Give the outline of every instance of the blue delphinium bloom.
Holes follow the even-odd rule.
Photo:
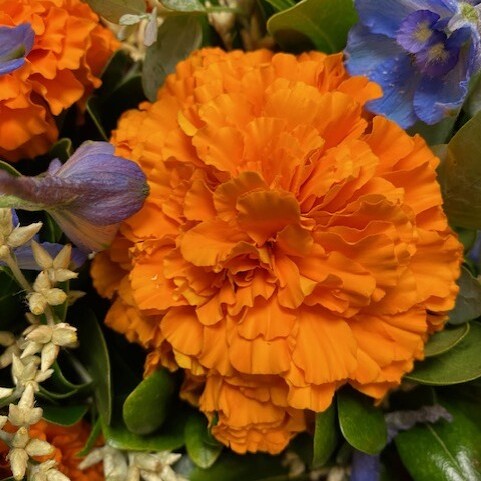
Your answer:
[[[24,23],[14,27],[0,26],[0,75],[9,73],[19,68],[24,65],[26,56],[31,50],[33,46],[35,34],[29,23]]]
[[[480,67],[481,62],[480,35],[481,1],[433,0],[383,0],[382,4],[377,0],[354,0],[361,21],[350,31],[346,52],[346,67],[350,74],[367,76],[383,87],[383,97],[368,103],[368,107],[372,112],[385,115],[405,128],[409,127],[419,120],[431,125],[448,116],[457,114],[467,94],[471,77]]]
[[[139,166],[131,161],[114,155],[114,147],[106,142],[84,142],[63,166],[58,160],[54,160],[45,174],[34,177],[15,175],[5,170],[0,170],[0,206],[18,208],[26,210],[45,210],[52,216],[72,242],[85,251],[98,251],[106,248],[115,235],[121,221],[137,212],[141,207],[148,193],[146,178]]]

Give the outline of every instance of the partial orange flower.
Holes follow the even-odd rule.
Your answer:
[[[67,427],[58,425],[42,420],[31,426],[29,432],[31,438],[37,438],[49,442],[55,449],[54,454],[49,456],[44,457],[40,460],[54,459],[58,464],[56,468],[70,478],[71,481],[104,481],[102,465],[97,465],[81,471],[78,467],[83,458],[76,456],[82,450],[90,434],[90,426],[85,422],[81,421],[74,425]],[[2,463],[0,470],[0,474],[6,476],[11,475],[7,463]],[[0,455],[4,458],[8,452],[8,446],[0,441]]]
[[[181,62],[158,93],[157,101],[123,115],[113,138],[118,154],[133,159],[146,171],[151,192],[142,210],[124,223],[110,250],[95,257],[92,273],[97,290],[114,302],[105,322],[149,350],[146,373],[161,365],[185,369],[186,377],[181,396],[197,404],[213,423],[212,434],[237,452],[256,451],[280,452],[295,434],[305,429],[304,410],[321,412],[331,404],[335,390],[346,383],[379,401],[413,366],[414,361],[423,358],[424,345],[431,332],[441,329],[455,300],[462,247],[447,224],[435,171],[438,160],[419,136],[412,137],[386,118],[369,116],[362,108],[366,101],[380,96],[380,87],[362,77],[348,77],[340,56],[312,52],[297,56],[261,51],[247,53],[204,49]]]
[[[99,76],[103,67],[114,50],[119,46],[113,34],[99,23],[99,18],[88,5],[80,0],[0,0],[0,26],[11,27],[29,22],[35,34],[34,46],[26,58],[26,63],[17,70],[0,76],[0,157],[13,161],[23,157],[31,157],[44,153],[58,137],[58,131],[53,118],[78,101],[83,102],[92,89],[101,86]]]

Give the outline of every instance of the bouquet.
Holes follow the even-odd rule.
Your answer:
[[[0,0],[0,479],[38,481],[281,481],[285,480],[418,481],[481,480],[481,360],[478,353],[481,340],[481,241],[481,2],[470,0]]]

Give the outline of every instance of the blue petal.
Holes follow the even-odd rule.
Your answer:
[[[380,459],[379,455],[369,455],[355,449],[351,462],[351,472],[350,481],[376,481],[380,480]]]
[[[405,129],[417,121],[412,104],[413,98],[418,82],[418,76],[411,63],[409,55],[393,40],[384,36],[370,34],[366,27],[358,25],[350,31],[346,53],[346,68],[351,75],[365,75],[381,85],[384,94],[382,98],[367,103],[367,108],[373,112],[384,115],[395,121]]]
[[[355,4],[361,23],[368,28],[373,33],[385,35],[391,38],[395,38],[398,29],[403,19],[411,13],[417,10],[423,9],[422,5],[424,1],[406,0],[382,0],[382,7],[379,0],[355,0]]]
[[[21,67],[25,62],[25,58],[31,50],[33,46],[35,34],[30,24],[28,23],[24,23],[14,27],[0,26],[0,75],[9,73]]]
[[[457,65],[447,74],[443,77],[434,79],[429,77],[424,77],[421,81],[414,95],[413,105],[417,116],[425,123],[431,125],[436,123],[449,116],[457,115],[461,107],[468,92],[469,82],[472,69],[473,60],[469,58],[469,51],[462,50]]]

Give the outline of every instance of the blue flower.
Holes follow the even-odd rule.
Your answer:
[[[381,8],[379,0],[354,0],[361,20],[350,32],[346,49],[346,67],[351,75],[365,75],[382,86],[384,94],[382,98],[369,102],[368,107],[372,112],[385,115],[407,129],[419,120],[433,125],[448,116],[456,116],[468,92],[470,78],[480,68],[481,60],[480,38],[481,10],[480,0],[470,2],[453,0],[383,0]]]
[[[85,251],[98,251],[106,248],[114,237],[120,222],[137,212],[141,207],[148,193],[148,187],[145,175],[136,163],[114,155],[114,147],[106,142],[85,142],[80,146],[72,157],[63,166],[58,160],[54,160],[45,174],[33,178],[14,174],[11,169],[0,170],[0,206],[32,210],[45,210],[52,216],[72,242]]]
[[[14,27],[0,26],[0,75],[9,73],[19,68],[24,65],[26,56],[31,50],[33,46],[35,34],[29,23],[24,23]]]

